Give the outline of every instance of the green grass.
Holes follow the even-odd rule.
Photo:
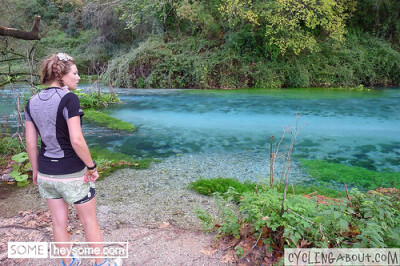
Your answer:
[[[94,124],[113,130],[132,132],[136,130],[135,126],[129,123],[110,116],[108,115],[92,109],[87,109],[86,108],[85,113],[84,119]]]
[[[341,198],[346,196],[345,191],[341,191],[329,188],[323,186],[307,185],[303,185],[298,184],[294,185],[289,185],[288,188],[287,193],[289,194],[302,195],[309,195],[307,194],[316,195],[314,194],[322,195],[333,198]],[[276,185],[274,186],[278,187],[278,191],[282,193],[284,192],[284,183]]]
[[[211,196],[216,192],[223,193],[227,192],[230,187],[236,188],[234,189],[241,194],[244,192],[253,190],[257,184],[249,182],[242,183],[235,179],[229,178],[221,178],[203,179],[201,178],[189,184],[189,188],[200,194]]]
[[[210,196],[217,192],[222,194],[227,192],[231,186],[241,195],[246,192],[254,191],[257,183],[247,181],[243,183],[235,179],[229,178],[219,178],[203,179],[201,178],[189,184],[188,188],[200,194]],[[290,185],[287,192],[290,194],[302,195],[313,194],[317,194],[335,198],[340,198],[345,196],[345,192],[331,189],[319,186],[295,185],[292,186]],[[274,185],[277,187],[279,192],[283,192],[284,188],[284,184],[278,183]],[[260,190],[270,189],[264,184],[259,184],[258,186]]]
[[[319,160],[312,160],[300,159],[301,164],[310,175],[317,180],[329,183],[333,181],[336,182],[359,187],[361,189],[366,190],[384,187],[393,187],[398,188],[400,184],[400,172],[384,172],[382,173],[365,169],[357,166],[351,166]]]

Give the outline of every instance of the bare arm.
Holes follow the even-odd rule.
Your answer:
[[[86,166],[91,167],[93,166],[93,161],[88,147],[83,135],[80,122],[80,116],[75,116],[68,119],[67,122],[71,144],[74,150],[82,161],[84,162]],[[88,170],[85,175],[85,180],[87,177],[87,181],[95,181],[99,176],[97,172],[91,173],[90,174]]]
[[[35,127],[33,123],[29,121],[25,121],[25,126],[26,130],[25,134],[26,140],[26,149],[31,165],[33,174],[32,176],[34,184],[38,185],[37,184],[38,164],[38,147],[37,149],[38,134]]]

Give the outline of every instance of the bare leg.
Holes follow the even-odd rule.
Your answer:
[[[87,202],[82,204],[75,204],[80,220],[84,228],[86,241],[89,242],[102,242],[102,238],[100,228],[98,224],[96,210],[96,197]],[[95,250],[99,250],[100,252],[97,256],[96,260],[96,264],[100,264],[104,262],[103,245],[102,243],[97,243],[88,245]]]
[[[68,204],[62,199],[47,199],[47,203],[50,209],[53,229],[54,242],[69,242],[69,236],[67,231],[68,213]],[[61,249],[65,249],[65,250],[70,248],[70,244],[56,244],[57,248]],[[73,259],[70,258],[63,258],[64,265],[69,265]],[[69,254],[61,253],[61,255],[65,256]]]

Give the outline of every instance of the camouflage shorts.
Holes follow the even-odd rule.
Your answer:
[[[41,197],[48,199],[57,199],[62,198],[69,204],[74,203],[86,197],[90,193],[90,188],[95,186],[93,182],[84,183],[83,174],[87,171],[85,170],[77,173],[66,175],[53,175],[51,176],[39,173],[38,176],[38,186]]]

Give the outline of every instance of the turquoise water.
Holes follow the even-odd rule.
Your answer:
[[[123,103],[112,105],[103,111],[113,116],[132,123],[138,128],[137,132],[130,134],[111,132],[86,123],[84,125],[85,136],[90,146],[99,145],[104,148],[142,158],[165,158],[179,154],[215,154],[224,155],[245,154],[250,162],[262,158],[269,160],[270,136],[274,136],[274,147],[285,134],[279,150],[285,152],[294,138],[296,122],[299,133],[293,151],[294,158],[320,159],[381,171],[400,171],[400,88],[363,91],[307,89],[273,90],[219,90],[215,91],[193,90],[149,90],[121,89],[117,91]],[[4,115],[9,115],[9,127],[18,126],[15,104],[10,91],[4,90],[0,98],[0,122],[5,123]]]
[[[367,91],[330,90],[314,89],[213,91],[190,90],[119,90],[119,96],[123,103],[110,106],[105,112],[115,117],[134,124],[139,130],[135,133],[127,135],[103,131],[89,125],[84,128],[89,145],[100,145],[111,150],[122,152],[137,157],[153,157],[162,158],[187,153],[195,154],[200,153],[231,153],[247,151],[250,157],[256,154],[265,153],[268,161],[270,139],[273,134],[275,146],[284,133],[286,135],[279,148],[283,152],[292,141],[297,123],[298,134],[293,153],[294,158],[322,159],[366,168],[371,170],[386,171],[400,171],[400,89],[384,89]]]

